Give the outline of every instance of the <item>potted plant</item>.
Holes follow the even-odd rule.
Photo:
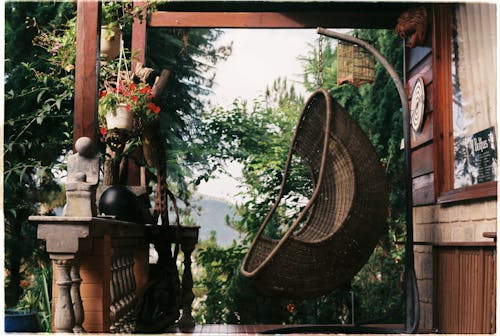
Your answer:
[[[100,51],[101,60],[106,62],[117,57],[120,50],[120,43],[122,36],[122,30],[124,27],[131,26],[135,18],[137,18],[142,21],[142,8],[138,6],[133,6],[132,1],[105,1],[102,6],[102,23],[101,28]]]
[[[125,83],[120,82],[115,88],[110,86],[100,92],[99,107],[99,117],[100,131],[102,135],[106,134],[108,130],[115,129],[124,129],[133,132],[134,124],[141,127],[157,119],[160,111],[160,107],[153,103],[153,96],[151,87],[148,84],[131,82]]]

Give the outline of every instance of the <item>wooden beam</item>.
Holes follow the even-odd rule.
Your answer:
[[[137,18],[135,18],[133,23],[132,30],[132,46],[131,44],[132,53],[136,56],[132,61],[132,70],[135,70],[136,63],[139,62],[145,65],[146,49],[146,43],[147,9],[147,1],[134,1],[134,6],[138,6],[143,8],[142,13],[143,18],[142,22]]]
[[[74,124],[74,144],[81,136],[86,136],[92,139],[94,144],[97,140],[97,125],[98,79],[100,30],[99,25],[99,20],[100,2],[80,0],[77,3],[77,26],[76,49],[75,74]]]
[[[365,12],[361,13],[353,9],[349,11],[335,12],[172,12],[160,11],[152,13],[149,25],[151,27],[207,28],[315,28],[319,26],[341,28],[386,28],[391,29],[395,28],[398,12]]]
[[[135,18],[132,27],[132,34],[131,49],[134,56],[131,63],[132,71],[135,71],[135,69],[137,62],[145,64],[146,56],[147,12],[147,1],[134,1],[134,6],[138,6],[142,7],[142,15],[143,17],[142,22],[137,18]],[[140,166],[136,163],[142,158],[142,151],[136,150],[133,154],[131,159],[128,160],[127,165],[127,185],[136,186],[141,184]]]

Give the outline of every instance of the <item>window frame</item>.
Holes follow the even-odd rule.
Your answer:
[[[434,120],[434,139],[435,143],[434,160],[434,167],[435,175],[434,184],[435,196],[437,203],[446,203],[474,199],[497,197],[497,181],[492,181],[455,189],[453,185],[454,179],[454,153],[453,120],[452,100],[453,88],[451,68],[452,64],[452,42],[453,4],[435,4],[433,12],[433,77],[435,81],[434,94],[436,98],[435,109],[437,116]]]

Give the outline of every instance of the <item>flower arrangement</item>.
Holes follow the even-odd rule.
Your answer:
[[[99,105],[99,115],[100,131],[102,135],[105,135],[109,126],[106,120],[106,115],[111,114],[117,114],[116,107],[122,107],[126,113],[130,113],[135,125],[141,127],[150,123],[158,119],[160,111],[160,107],[153,102],[154,95],[151,88],[148,84],[131,82],[127,83],[120,82],[117,87],[110,87],[100,92]]]

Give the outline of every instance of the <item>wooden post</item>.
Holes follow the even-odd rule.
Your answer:
[[[94,145],[94,151],[97,138],[97,118],[98,86],[99,52],[100,34],[99,21],[100,1],[92,1],[78,0],[77,5],[77,26],[76,49],[75,74],[74,124],[74,144],[78,138],[85,136],[91,138]]]
[[[132,69],[135,70],[135,67],[138,61],[143,64],[145,63],[146,47],[146,42],[147,12],[147,1],[134,1],[134,6],[139,6],[143,8],[142,14],[143,18],[142,22],[137,18],[135,18],[132,28],[132,39],[131,48],[133,53],[136,53],[135,59],[132,60]]]
[[[132,27],[132,38],[131,45],[132,53],[136,55],[132,62],[131,67],[134,71],[137,63],[138,62],[145,64],[146,46],[147,9],[147,1],[134,1],[134,6],[139,6],[143,8],[142,14],[143,18],[141,22],[138,18],[135,18]],[[140,174],[140,166],[136,164],[136,160],[143,156],[142,151],[138,150],[133,153],[132,158],[128,160],[127,179],[127,185],[135,186],[140,185],[141,181]]]

